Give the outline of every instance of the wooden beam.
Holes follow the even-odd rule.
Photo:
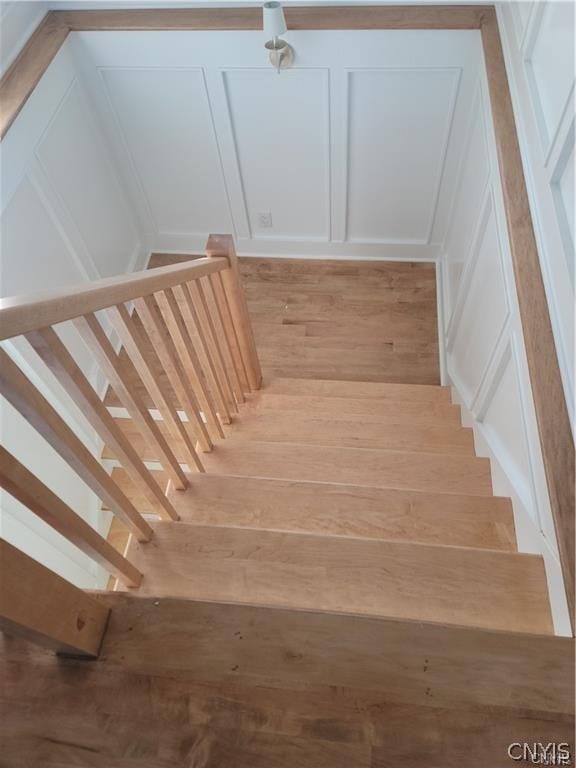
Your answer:
[[[178,414],[172,402],[171,396],[162,377],[156,375],[154,363],[150,356],[155,355],[145,331],[138,326],[124,305],[121,304],[108,310],[108,317],[114,329],[118,335],[133,365],[145,386],[156,407],[160,412],[163,420],[169,427],[172,436],[176,441],[181,440],[186,447],[186,458],[191,468],[195,466],[200,473],[204,471],[203,465],[199,458],[192,440]]]
[[[262,16],[260,8],[189,8],[185,9],[150,9],[86,11],[52,11],[47,14],[14,63],[0,81],[0,138],[4,137],[44,73],[71,31],[183,31],[226,30],[249,31],[262,29]],[[447,6],[365,6],[287,8],[285,12],[289,30],[330,30],[411,29],[478,29],[487,6],[479,5]]]
[[[359,6],[285,8],[287,27],[291,30],[324,30],[417,29],[478,29],[485,6],[480,5],[382,6]],[[262,29],[262,13],[260,7],[252,8],[209,8],[78,11],[61,12],[61,19],[70,31],[152,31],[173,30],[177,31],[226,30],[249,31]]]
[[[60,49],[69,34],[69,28],[60,14],[50,11],[44,18],[13,63],[4,75],[0,81],[0,139],[4,137],[6,133],[18,115],[44,73]]]
[[[255,391],[261,387],[262,379],[262,374],[246,299],[242,286],[238,265],[238,260],[232,235],[210,235],[206,245],[206,252],[208,257],[213,258],[224,256],[228,259],[230,269],[223,271],[221,281],[226,297],[228,307],[231,314],[232,323],[236,333],[242,359],[250,388]]]
[[[176,488],[181,490],[187,487],[188,482],[168,442],[160,430],[158,425],[151,415],[138,390],[137,384],[139,377],[130,358],[122,365],[119,355],[115,351],[108,337],[94,314],[89,314],[74,321],[75,327],[91,353],[95,357],[123,406],[126,408],[132,420],[142,434],[148,446],[152,448]]]
[[[62,653],[94,657],[98,656],[110,611],[109,607],[68,582],[0,538],[0,628],[4,631],[22,636],[27,639]]]
[[[212,438],[224,438],[224,432],[217,416],[213,396],[192,339],[188,325],[182,313],[182,308],[172,288],[155,295],[156,302],[164,319],[166,327],[170,333],[173,341],[175,350],[181,361],[185,375],[197,402],[206,417],[208,427],[215,433]]]
[[[136,487],[141,489],[151,510],[168,519],[177,520],[178,516],[172,505],[136,451],[106,407],[53,327],[48,327],[26,334],[26,338],[33,348],[81,411],[90,425],[102,439],[104,443],[111,447],[116,458],[127,471]]]
[[[201,416],[199,404],[171,334],[171,329],[166,325],[155,297],[151,296],[145,296],[135,300],[134,306],[140,320],[152,343],[173,390],[179,398],[181,406],[184,410],[188,419],[188,423],[203,451],[210,451],[212,447],[212,442]]]
[[[487,9],[481,28],[493,117],[496,143],[512,259],[530,378],[550,501],[555,527],[572,625],[574,630],[575,568],[575,459],[574,444],[561,376],[529,204],[508,81],[495,10]]]
[[[222,347],[226,364],[228,370],[233,392],[237,403],[240,404],[245,402],[245,398],[240,378],[238,369],[236,365],[233,350],[233,340],[227,331],[232,331],[233,328],[228,328],[225,322],[225,313],[223,292],[219,291],[220,285],[216,283],[215,276],[209,276],[205,282],[205,294],[211,308],[219,336],[222,340]]]
[[[233,392],[229,374],[225,361],[223,347],[224,339],[219,336],[216,328],[215,321],[208,303],[208,299],[201,280],[188,282],[187,287],[191,297],[197,308],[201,309],[202,315],[209,330],[213,345],[214,359],[223,389],[227,404],[234,413],[238,413],[238,407]]]
[[[201,306],[199,300],[196,305],[192,298],[188,284],[183,284],[172,289],[185,317],[185,321],[190,329],[195,329],[195,334],[198,339],[204,357],[206,371],[210,378],[210,384],[216,404],[217,412],[222,423],[230,424],[231,420],[224,393],[223,384],[219,378],[215,360],[215,348],[205,317],[200,315]]]
[[[381,692],[388,701],[458,707],[465,705],[511,706],[545,712],[573,712],[574,642],[571,638],[452,626],[415,621],[363,617],[334,613],[230,604],[226,602],[147,598],[132,594],[108,593],[99,597],[112,608],[112,620],[102,653],[102,662],[129,672],[227,684],[273,685],[306,690],[313,686],[350,687]]]
[[[0,347],[0,392],[13,406],[72,468],[100,499],[109,505],[110,509],[134,532],[140,541],[148,541],[152,535],[152,529],[114,482],[106,471],[64,420],[30,381],[4,350]]]
[[[228,267],[227,259],[213,259],[205,258],[183,264],[179,264],[107,278],[31,296],[13,297],[0,299],[0,341],[41,328],[137,299],[142,296],[166,289],[178,284],[217,272]]]
[[[138,587],[142,579],[142,573],[124,557],[42,482],[3,447],[0,445],[0,486],[68,540],[128,586]]]

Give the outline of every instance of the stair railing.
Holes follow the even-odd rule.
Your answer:
[[[36,296],[0,299],[0,342],[22,336],[50,370],[125,471],[140,496],[146,500],[147,510],[169,521],[179,518],[167,492],[169,488],[186,489],[191,475],[183,470],[171,445],[182,444],[189,470],[204,472],[200,452],[210,451],[215,441],[225,437],[223,425],[229,424],[246,394],[261,387],[261,372],[231,235],[211,235],[203,258],[93,282]],[[0,627],[21,631],[57,649],[94,654],[98,640],[94,627],[105,620],[99,607],[90,605],[91,598],[5,542],[0,542]],[[142,543],[150,540],[154,532],[145,517],[58,412],[8,354],[0,346],[0,392]],[[0,447],[0,486],[126,585],[138,587],[143,576],[137,569],[6,449]],[[54,326],[71,321],[109,383],[115,402],[123,406],[170,480],[167,490],[160,486],[88,378]],[[56,625],[45,598],[49,589],[59,602],[53,608],[63,621]],[[123,348],[117,353],[106,327],[114,329]],[[92,616],[93,622],[68,620],[79,614]],[[164,424],[154,419],[149,409],[157,409]]]

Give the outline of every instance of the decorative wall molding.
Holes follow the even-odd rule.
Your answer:
[[[463,425],[473,428],[476,454],[490,459],[493,488],[495,495],[511,497],[514,514],[515,530],[519,551],[538,554],[543,557],[548,585],[555,633],[562,636],[571,636],[572,634],[561,567],[556,546],[542,533],[541,529],[522,499],[530,494],[524,479],[520,478],[508,461],[507,453],[502,451],[501,443],[470,413],[461,395],[457,382],[447,380],[446,384],[452,385],[452,401],[460,405]]]
[[[265,253],[272,256],[299,255],[298,247],[313,256],[338,256],[342,242],[348,244],[348,257],[404,258],[404,254],[426,259],[433,258],[443,238],[447,217],[446,195],[450,194],[455,162],[453,155],[459,153],[467,109],[480,60],[479,39],[466,31],[463,38],[444,33],[434,38],[382,38],[382,43],[366,45],[366,35],[345,31],[336,34],[320,33],[320,42],[314,46],[309,35],[293,40],[299,51],[296,66],[277,77],[260,51],[259,38],[249,33],[234,36],[233,55],[220,56],[212,33],[194,33],[194,45],[188,44],[186,36],[167,37],[161,33],[144,39],[133,35],[79,35],[73,47],[94,103],[100,106],[102,123],[113,102],[106,80],[119,72],[166,73],[166,89],[183,90],[168,75],[202,70],[206,91],[198,108],[205,109],[212,125],[211,145],[217,147],[209,179],[222,179],[223,191],[218,210],[210,210],[210,216],[219,218],[218,230],[233,231],[243,253]],[[435,119],[442,130],[438,141],[419,130],[417,142],[434,143],[423,192],[414,178],[416,196],[425,201],[426,220],[417,236],[371,236],[370,231],[345,231],[350,208],[348,161],[350,114],[348,92],[350,79],[365,74],[385,77],[397,73],[443,79],[444,100]],[[130,156],[121,166],[134,178],[135,204],[145,211],[152,228],[149,239],[151,249],[193,250],[209,230],[205,215],[180,217],[171,227],[163,226],[153,203],[142,192],[143,159],[134,157],[134,136],[127,137],[115,103],[114,130],[120,135],[112,141]],[[279,147],[266,163],[271,174],[281,173],[284,154],[291,158],[287,177],[269,184],[270,201],[262,184],[269,179],[253,170],[251,139],[244,127],[246,99],[254,98],[254,108],[257,113],[268,100],[261,91],[263,86],[275,106],[270,108],[278,120],[270,119],[260,140]],[[380,196],[367,187],[356,191],[355,209],[376,223]],[[283,126],[293,120],[300,146],[315,145],[314,155],[301,159],[294,149],[292,131]],[[389,197],[397,176],[405,177],[405,167],[392,178],[382,175],[383,189]],[[256,225],[259,215],[272,212],[273,226],[269,231]],[[401,208],[405,220],[411,220],[404,208],[414,202],[412,195]],[[172,152],[186,153],[188,148],[179,143]],[[282,190],[281,203],[274,205],[275,193]],[[195,184],[195,176],[190,170],[189,187]],[[90,69],[99,72],[100,79],[90,76]],[[377,165],[381,159],[379,153],[372,161]],[[170,143],[160,151],[169,153]],[[295,93],[294,83],[302,85]]]
[[[528,194],[543,276],[567,405],[573,430],[576,416],[574,398],[574,326],[573,317],[574,295],[574,240],[563,211],[564,207],[571,207],[571,202],[562,200],[565,194],[559,191],[557,182],[563,161],[568,159],[574,147],[573,115],[574,111],[574,76],[564,96],[557,95],[562,107],[558,111],[558,120],[550,135],[543,133],[542,112],[538,91],[533,81],[530,59],[536,40],[543,34],[542,24],[548,6],[553,6],[553,12],[568,15],[575,12],[572,3],[533,3],[522,44],[518,42],[518,19],[505,4],[498,10],[504,54],[506,58],[510,89],[523,161]],[[574,53],[557,48],[554,58],[564,63],[564,72],[573,71]],[[547,86],[551,92],[558,88],[553,77]],[[571,33],[569,21],[564,20],[567,33]],[[572,57],[572,67],[566,57]]]

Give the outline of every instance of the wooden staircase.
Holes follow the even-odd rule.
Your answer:
[[[188,489],[167,493],[181,520],[151,522],[155,535],[150,543],[129,542],[126,555],[145,576],[138,593],[152,597],[214,601],[430,622],[522,632],[552,633],[552,627],[542,558],[517,552],[510,501],[493,496],[488,460],[475,457],[471,431],[460,426],[459,409],[450,404],[448,389],[440,387],[275,379],[251,396],[229,428],[229,438],[202,457],[207,473],[191,475]],[[159,459],[138,444],[134,423],[124,417],[117,421],[148,462]],[[133,496],[123,469],[115,469],[114,476],[137,507],[144,499]],[[177,456],[185,447],[173,445]]]
[[[508,765],[507,745],[514,741],[569,741],[572,706],[573,641],[554,636],[543,559],[518,551],[511,500],[493,496],[489,460],[476,456],[472,432],[461,425],[459,408],[451,403],[449,389],[438,385],[280,375],[295,349],[284,347],[279,364],[264,382],[231,237],[213,236],[206,256],[45,296],[4,301],[0,339],[23,335],[85,415],[105,445],[99,462],[6,352],[0,349],[0,391],[92,489],[115,518],[107,541],[4,448],[0,448],[0,483],[10,494],[113,574],[109,590],[92,594],[80,590],[5,542],[0,542],[0,625],[8,631],[0,659],[9,686],[0,699],[9,765],[164,768],[183,765],[198,768],[381,768],[396,764],[483,767]],[[102,401],[53,326],[71,320],[111,385]],[[326,335],[326,324],[309,328],[303,300],[296,309],[297,336],[321,329],[327,342],[322,374],[341,341]],[[60,652],[98,658],[88,669],[82,661],[60,659],[12,638],[14,632]],[[103,322],[104,313],[123,346],[116,352]],[[368,342],[362,351],[363,367],[376,349]],[[267,344],[279,332],[266,321]]]

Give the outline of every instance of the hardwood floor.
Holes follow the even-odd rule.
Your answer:
[[[435,265],[427,263],[250,258],[240,258],[240,269],[265,379],[284,377],[412,384],[440,384]],[[187,260],[192,257],[153,253],[149,266],[154,267]]]
[[[275,376],[421,384],[439,384],[439,366],[436,303],[435,265],[424,263],[365,262],[246,258],[239,261],[264,375],[268,379]]]
[[[347,686],[348,641],[333,643],[335,627],[327,625],[324,642],[306,646],[306,633],[297,625],[304,620],[333,622],[333,618],[284,611],[266,625],[268,615],[257,609],[197,603],[188,619],[175,616],[169,601],[140,600],[127,603],[128,611],[115,611],[101,659],[94,661],[67,660],[13,638],[0,639],[0,767],[5,768],[395,768],[506,768],[512,764],[506,750],[510,742],[571,742],[573,723],[570,713],[571,677],[569,640],[471,632],[414,624],[412,640],[405,636],[402,624],[389,626],[384,644],[374,642],[376,628],[369,620],[364,634],[365,656],[358,657],[364,671],[361,688]],[[245,648],[246,633],[262,637],[260,649]],[[108,595],[109,604],[127,600],[120,595]],[[335,685],[321,684],[336,671]],[[340,660],[331,671],[330,654]],[[488,662],[476,663],[482,651]],[[378,646],[388,649],[384,660]],[[449,657],[455,643],[459,652]]]
[[[219,435],[203,406],[214,447],[200,456],[207,473],[188,472],[186,490],[178,490],[157,446],[124,411],[111,410],[120,433],[143,460],[154,462],[154,479],[178,512],[179,522],[149,521],[156,535],[144,546],[129,538],[122,524],[112,527],[109,539],[145,574],[140,588],[96,594],[112,613],[98,660],[90,662],[58,658],[7,638],[1,666],[0,714],[1,768],[393,768],[505,767],[511,763],[506,750],[512,741],[571,741],[573,642],[553,636],[542,558],[517,551],[511,500],[493,497],[489,460],[475,456],[472,431],[461,426],[460,409],[451,404],[449,388],[438,386],[435,279],[433,265],[251,259],[243,262],[244,281],[264,373],[264,386],[224,418]],[[116,466],[111,477],[140,512],[152,512],[149,500],[125,470]],[[185,443],[157,420],[158,434],[191,470]],[[190,259],[157,254],[150,266]],[[149,407],[157,407],[142,384],[132,383]],[[170,405],[179,407],[183,393],[167,387]],[[185,422],[178,436],[194,439]],[[102,456],[115,459],[113,440]],[[168,381],[156,359],[157,378]],[[119,405],[111,390],[105,403]],[[132,365],[123,357],[129,379]]]

